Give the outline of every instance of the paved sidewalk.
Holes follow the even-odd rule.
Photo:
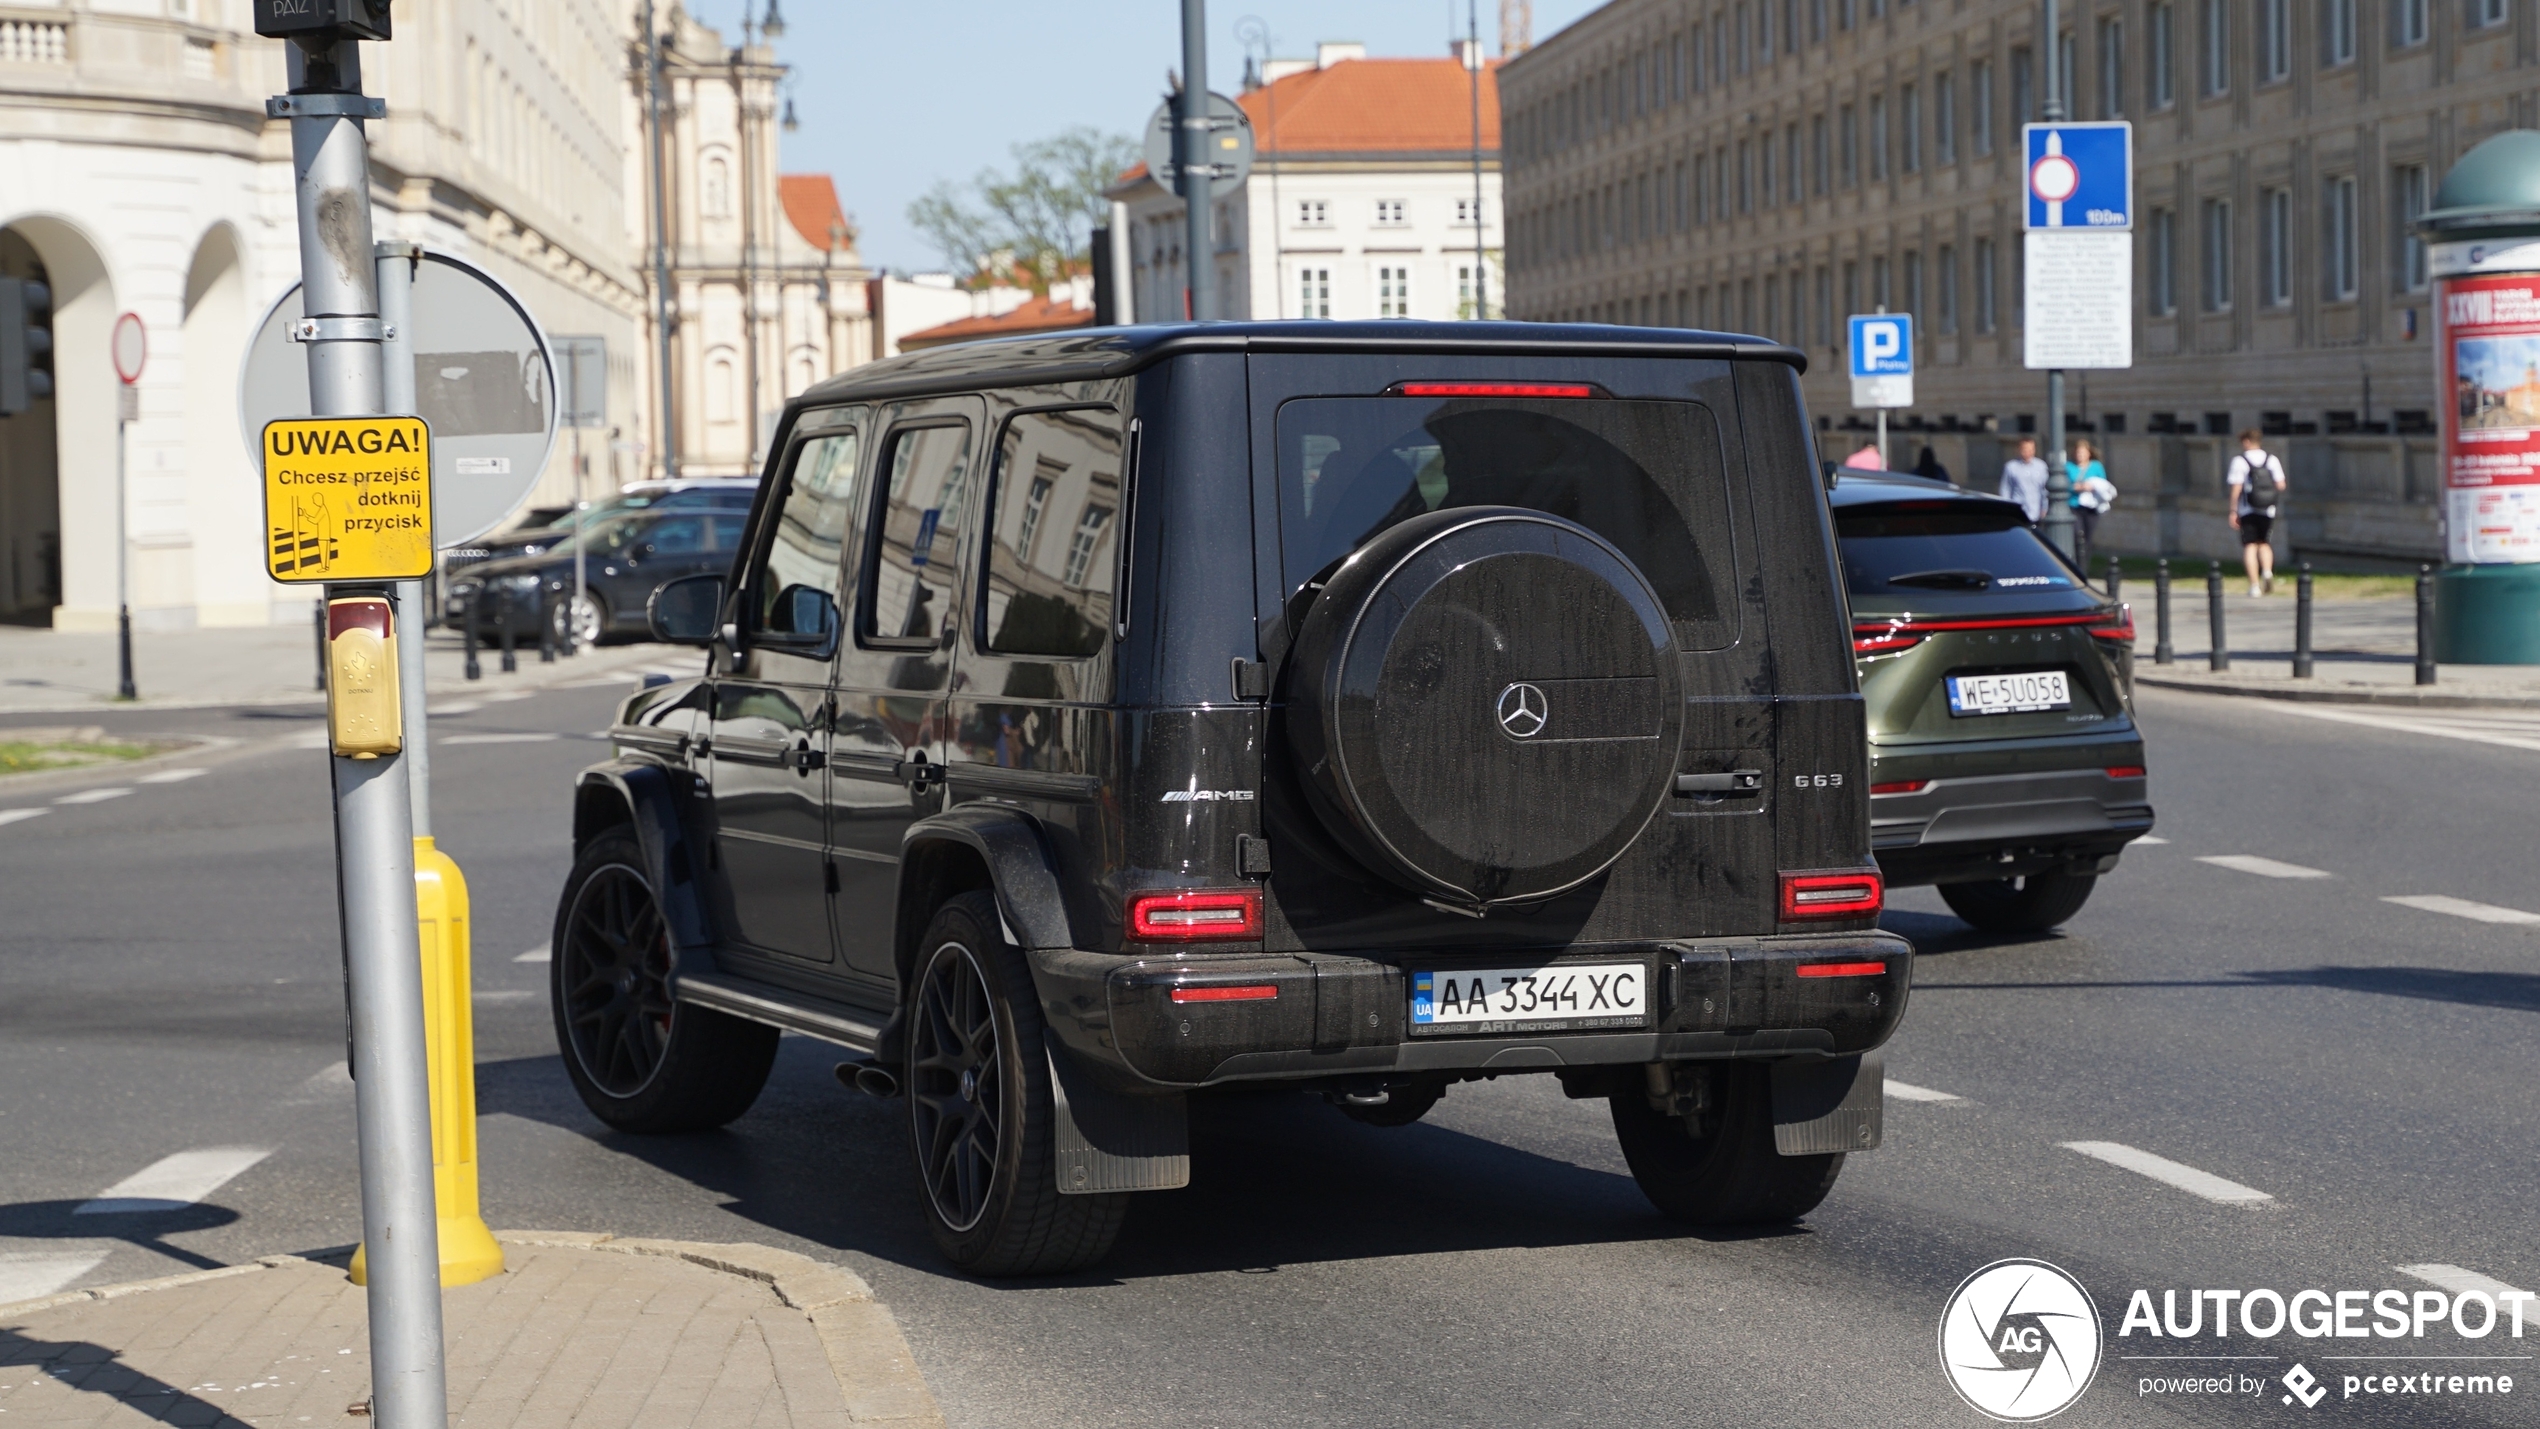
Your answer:
[[[232,628],[134,635],[135,684],[141,698],[134,706],[113,702],[119,661],[113,633],[75,633],[0,625],[0,713],[67,712],[109,709],[301,704],[319,702],[315,632],[309,625]],[[645,643],[603,646],[543,664],[534,644],[517,652],[517,673],[503,674],[498,650],[480,652],[481,680],[465,681],[463,648],[456,635],[435,629],[427,635],[427,688],[433,695],[543,688],[589,680],[626,678],[648,668],[683,671],[702,667],[702,656],[693,650]]]
[[[620,1426],[779,1429],[873,1424],[938,1429],[944,1421],[891,1315],[856,1274],[770,1247],[630,1240],[575,1233],[505,1232],[506,1273],[443,1293],[450,1422],[461,1429],[616,1429]],[[15,1426],[280,1426],[366,1424],[370,1389],[364,1290],[349,1284],[341,1262],[279,1256],[251,1265],[0,1306],[0,1424]]]
[[[2291,578],[2279,579],[2275,596],[2249,597],[2235,574],[2224,598],[2225,643],[2232,657],[2229,672],[2208,669],[2212,645],[2204,581],[2201,574],[2174,584],[2172,598],[2173,665],[2156,665],[2157,622],[2155,589],[2149,581],[2128,581],[2119,596],[2133,606],[2137,632],[2135,671],[2138,684],[2278,699],[2436,708],[2540,708],[2540,667],[2441,665],[2435,686],[2415,686],[2416,609],[2413,595],[2314,601],[2313,621],[2314,676],[2299,681],[2291,677],[2296,605]]]

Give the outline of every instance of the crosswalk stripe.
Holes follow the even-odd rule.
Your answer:
[[[552,961],[551,946],[542,943],[515,956],[512,960],[517,963],[547,963]]]
[[[160,771],[139,777],[138,783],[161,785],[182,782],[206,775],[210,771],[202,768],[180,768]]]
[[[2092,1141],[2059,1143],[2065,1148],[2221,1204],[2255,1204],[2273,1201],[2272,1195],[2123,1143]]]
[[[2217,856],[2200,856],[2196,861],[2255,875],[2281,879],[2322,879],[2334,876],[2324,871],[2254,855],[2221,855]]]
[[[163,1212],[190,1206],[272,1154],[272,1148],[241,1146],[197,1148],[165,1157],[113,1186],[74,1210],[75,1215]]]
[[[82,805],[102,802],[130,795],[135,791],[127,786],[112,786],[85,790],[55,798],[52,802],[57,805]]]
[[[2540,914],[2517,909],[2439,895],[2409,895],[2405,896],[2386,896],[2380,901],[2427,911],[2498,924],[2540,924]]]
[[[2168,844],[2170,841],[2163,837],[2152,835],[2144,835],[2132,841],[2134,845],[2149,846],[2159,846]]]
[[[2532,1302],[2538,1297],[2498,1280],[2458,1266],[2440,1263],[2394,1266],[2398,1272],[2453,1293],[2478,1292],[2497,1300],[2500,1310],[2517,1302],[2505,1300],[2506,1296],[2517,1297],[2521,1312],[2513,1317],[2527,1324],[2540,1316],[2540,1306]]]
[[[1888,1078],[1885,1083],[1887,1093],[1905,1101],[1941,1103],[1958,1101],[1962,1099],[1956,1095]]]
[[[109,1251],[58,1254],[0,1255],[0,1305],[35,1299],[54,1294],[103,1263]]]
[[[476,734],[447,737],[438,741],[443,746],[512,744],[556,741],[562,736],[552,732],[529,733]]]
[[[38,817],[50,811],[43,808],[20,808],[17,809],[0,810],[0,826]]]

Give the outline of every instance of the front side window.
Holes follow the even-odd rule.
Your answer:
[[[1394,524],[1445,507],[1504,505],[1541,511],[1577,522],[1604,537],[1634,562],[1661,596],[1688,649],[1718,649],[1735,637],[1729,509],[1718,427],[1709,409],[1697,403],[1660,401],[1371,398],[1307,398],[1283,404],[1278,420],[1281,549],[1285,589],[1293,593]]]
[[[801,587],[839,600],[843,576],[843,544],[855,510],[860,453],[858,432],[852,428],[824,433],[796,445],[783,493],[743,611],[752,632],[818,634],[794,628],[811,610],[787,593]]]
[[[964,494],[971,474],[971,434],[967,424],[902,429],[892,434],[880,464],[889,477],[876,512],[875,537],[870,542],[858,630],[867,643],[931,647],[941,640],[951,613]]]
[[[1112,516],[1121,506],[1125,433],[1120,413],[1108,406],[1019,413],[1009,420],[999,443],[979,634],[983,649],[1005,655],[1077,658],[1099,653],[1110,635],[1117,561],[1113,557]]]

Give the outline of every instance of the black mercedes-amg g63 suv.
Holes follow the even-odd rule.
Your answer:
[[[854,1049],[841,1077],[904,1103],[935,1239],[975,1274],[1048,1273],[1087,1265],[1112,1244],[1129,1194],[1188,1181],[1187,1098],[1210,1087],[1274,1084],[1323,1093],[1362,1121],[1409,1123],[1460,1081],[1537,1072],[1606,1102],[1637,1181],[1665,1214],[1696,1223],[1789,1220],[1821,1202],[1847,1154],[1879,1143],[1884,1043],[1907,1000],[1911,947],[1875,926],[1884,895],[1869,843],[1867,743],[1828,511],[1789,349],[1722,336],[1547,324],[1260,323],[1118,329],[936,349],[862,367],[792,401],[733,573],[665,585],[650,611],[657,636],[708,647],[705,671],[631,696],[614,727],[615,757],[582,775],[552,961],[555,1022],[571,1079],[602,1121],[632,1132],[710,1127],[742,1114],[767,1078],[781,1028]]]

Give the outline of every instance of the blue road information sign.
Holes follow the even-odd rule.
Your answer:
[[[1913,404],[1913,319],[1909,313],[1851,315],[1848,320],[1850,374],[1853,388],[1852,405],[1857,408],[1903,408]]]
[[[2024,125],[2026,190],[2024,227],[2034,230],[2075,229],[2130,230],[2132,226],[2132,142],[2130,122],[2044,123]]]

